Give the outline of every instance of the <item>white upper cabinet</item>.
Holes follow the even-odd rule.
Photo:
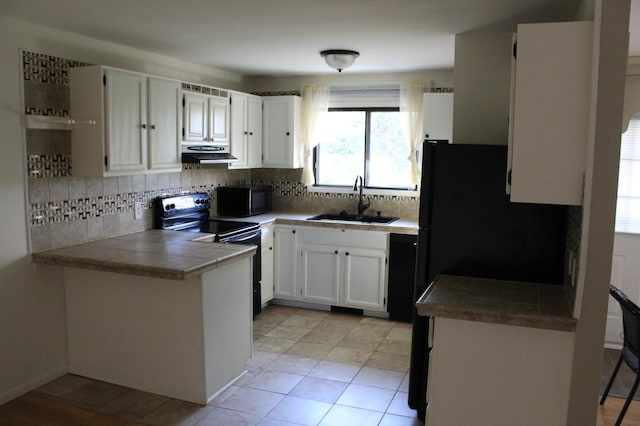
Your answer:
[[[275,96],[263,98],[263,168],[303,168],[303,150],[300,138],[300,124],[301,98],[297,96]]]
[[[237,158],[238,160],[229,164],[229,169],[258,168],[262,166],[262,97],[236,92],[231,92],[231,154]]]
[[[70,72],[70,112],[72,117],[78,121],[94,120],[96,125],[79,124],[72,129],[73,176],[117,176],[144,173],[154,171],[179,171],[181,167],[179,149],[179,116],[177,98],[179,81],[162,79],[138,73],[98,66],[72,68]]]
[[[452,141],[453,127],[453,103],[454,97],[453,93],[441,93],[425,93],[423,97],[423,127],[424,139],[436,139]]]
[[[592,58],[593,22],[564,22],[560,23],[526,24],[519,25],[514,50],[512,77],[512,97],[509,130],[510,135],[507,174],[507,192],[512,202],[576,205],[582,205],[590,100]]]
[[[105,73],[106,80],[105,91],[105,112],[107,153],[106,166],[109,172],[144,172],[147,167],[147,102],[146,77],[139,74],[107,69]],[[76,171],[75,164],[72,171]]]
[[[149,166],[150,170],[165,171],[181,170],[180,134],[181,130],[180,97],[180,81],[154,77],[148,77],[149,130],[148,134]]]
[[[183,92],[184,120],[184,133],[183,140],[187,142],[222,143],[229,143],[229,98],[221,96],[207,95],[199,93]]]

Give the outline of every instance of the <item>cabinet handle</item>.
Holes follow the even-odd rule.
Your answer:
[[[152,130],[155,130],[156,128],[155,124],[152,124],[151,127]]]
[[[345,252],[345,255],[348,256],[349,256],[349,252]]]
[[[292,230],[292,234],[293,232],[295,235],[296,231],[297,230]]]
[[[269,247],[269,250],[273,250],[273,247]]]
[[[253,135],[253,132],[249,132],[249,135]]]
[[[147,126],[146,124],[142,124],[141,126],[144,130],[145,128],[146,130]]]
[[[244,135],[247,135],[249,133],[246,131],[244,131]]]
[[[208,141],[208,138],[204,137],[203,140],[204,141]]]
[[[338,254],[338,250],[335,250],[334,253],[337,254]]]
[[[290,134],[290,132],[286,132],[286,135],[289,136]]]

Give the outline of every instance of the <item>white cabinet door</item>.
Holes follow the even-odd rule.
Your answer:
[[[262,106],[262,98],[255,96],[249,96],[247,104],[247,128],[248,132],[247,147],[247,164],[249,168],[258,168],[262,167],[262,129],[263,125]]]
[[[261,302],[263,306],[268,302],[273,299],[274,293],[274,251],[273,242],[274,244],[273,233],[274,229],[273,225],[261,226]]]
[[[169,171],[181,171],[180,135],[181,128],[180,113],[180,81],[153,77],[148,77],[149,122],[148,129],[149,166],[150,170]]]
[[[229,99],[225,97],[200,94],[201,93],[184,92],[184,127],[185,125],[183,140],[189,142],[211,142],[228,143],[229,139]]]
[[[263,166],[269,168],[300,168],[303,164],[299,142],[299,127],[301,98],[297,96],[275,96],[263,98]]]
[[[105,73],[106,81],[105,93],[106,121],[106,142],[107,148],[106,171],[120,173],[124,172],[131,173],[144,172],[147,167],[147,98],[146,76],[140,74],[106,68]]]
[[[296,263],[297,259],[296,240],[296,227],[282,226],[274,226],[274,296],[277,297],[293,299],[297,298],[296,287]]]
[[[230,152],[238,160],[229,164],[229,169],[240,169],[247,168],[248,164],[247,127],[248,120],[247,113],[248,96],[242,93],[232,92],[231,97],[230,123],[231,131]]]
[[[318,245],[305,245],[300,248],[300,262],[299,266],[300,276],[300,299],[312,302],[327,304],[339,304],[340,264],[340,253],[336,248]]]
[[[181,171],[180,138],[181,125],[180,104],[181,98],[179,81],[122,70],[99,66],[76,67],[70,70],[70,100],[72,117],[80,121],[94,120],[95,125],[76,126],[72,131],[72,155],[74,159],[73,176],[95,177],[127,175],[154,172]]]
[[[452,141],[453,127],[453,93],[425,93],[423,97],[423,130],[425,139],[439,139]]]
[[[184,92],[184,133],[183,140],[189,142],[206,142],[209,140],[208,129],[208,96],[196,93]]]
[[[343,305],[356,308],[384,311],[386,308],[386,256],[384,252],[355,248],[345,249],[344,256],[344,260]]]
[[[229,169],[258,168],[262,166],[262,101],[260,97],[237,92],[231,92],[231,108],[230,112],[231,118],[230,130],[231,134],[231,154],[239,160],[229,163]]]
[[[208,102],[209,100],[209,141],[214,142],[229,142],[229,100],[230,99],[218,96],[210,96]]]
[[[513,89],[510,126],[509,161],[507,172],[507,192],[512,202],[522,202],[573,205],[582,205],[582,196],[587,144],[591,81],[593,21],[533,24],[522,24],[518,26]]]

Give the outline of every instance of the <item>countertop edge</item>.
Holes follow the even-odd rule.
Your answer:
[[[316,212],[300,212],[296,213],[276,212],[271,212],[254,216],[235,218],[223,216],[217,216],[211,218],[218,219],[252,222],[258,222],[261,226],[276,225],[286,225],[343,229],[370,231],[377,231],[413,235],[417,235],[419,227],[417,219],[408,219],[400,217],[398,220],[386,224],[331,220],[315,220],[311,221],[307,219],[320,214]]]
[[[65,253],[65,251],[76,246],[68,246],[31,254],[31,259],[34,263],[106,272],[173,280],[186,280],[222,266],[230,262],[254,255],[257,249],[254,245],[233,245],[233,250],[227,250],[223,256],[208,259],[200,256],[191,259],[184,267],[174,266],[160,266],[147,263],[139,263],[105,259],[96,257],[95,253],[91,255]],[[78,246],[91,246],[105,240],[97,240],[90,243],[79,244]],[[194,244],[212,244],[210,243],[194,242]],[[186,233],[181,233],[185,237],[192,238]],[[134,234],[127,234],[120,237],[129,237]],[[158,255],[166,255],[167,253],[158,252]],[[153,230],[153,232],[168,232],[159,230]],[[98,247],[107,250],[111,247]],[[111,237],[116,239],[119,237]],[[194,263],[193,259],[197,259]]]
[[[505,311],[500,309],[496,311],[495,307],[498,302],[497,298],[493,300],[490,295],[480,304],[476,306],[462,303],[462,295],[456,294],[457,288],[450,292],[451,302],[445,300],[437,301],[429,300],[433,293],[441,282],[437,279],[445,279],[449,277],[440,275],[434,280],[421,296],[415,304],[418,315],[470,321],[517,326],[550,330],[571,332],[575,331],[577,320],[568,314],[564,315],[537,313],[532,313],[524,311],[512,310]],[[534,282],[527,285],[536,285]]]

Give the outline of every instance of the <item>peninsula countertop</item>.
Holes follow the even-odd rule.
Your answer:
[[[575,331],[576,321],[572,314],[564,286],[556,285],[446,275],[438,275],[416,303],[417,313],[422,316],[427,316],[520,326],[553,330],[568,331]]]
[[[34,262],[69,267],[152,277],[164,279],[183,280],[198,275],[245,256],[253,255],[256,251],[256,246],[248,245],[212,243],[212,236],[185,232],[158,230],[153,229],[45,251],[31,254]]]

